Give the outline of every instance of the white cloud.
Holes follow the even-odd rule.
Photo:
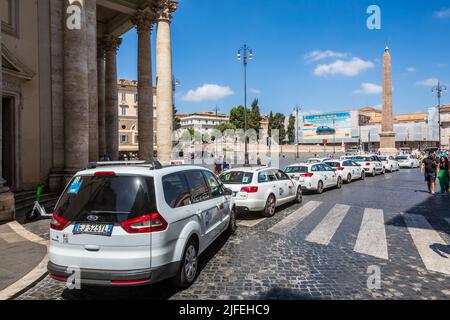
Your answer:
[[[194,90],[191,90],[181,98],[185,101],[198,102],[207,101],[215,101],[220,100],[226,97],[234,94],[233,90],[227,86],[222,86],[215,84],[204,84],[204,85]]]
[[[338,60],[330,64],[322,64],[318,65],[314,71],[314,74],[318,76],[337,75],[351,76],[355,76],[366,70],[374,67],[374,63],[370,61],[366,61],[356,57],[355,57],[348,61]]]
[[[411,73],[415,73],[417,71],[416,68],[412,67],[409,67],[405,70]]]
[[[252,91],[250,92],[256,95],[259,95],[263,92],[261,90],[257,89],[253,89],[249,90]]]
[[[438,18],[445,18],[450,17],[450,8],[445,8],[441,9],[442,10],[436,12],[435,15]]]
[[[362,83],[360,89],[354,91],[353,93],[356,94],[360,94],[377,95],[382,93],[382,87],[379,85],[371,83]]]
[[[343,58],[347,56],[347,54],[330,50],[320,51],[321,50],[316,50],[305,54],[304,59],[308,61],[309,62],[322,60],[328,58]]]
[[[416,85],[423,86],[427,86],[431,87],[432,86],[437,85],[438,81],[439,81],[438,79],[433,77],[434,78],[431,78],[416,82]]]

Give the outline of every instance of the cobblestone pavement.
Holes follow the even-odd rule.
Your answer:
[[[450,196],[433,196],[427,193],[420,172],[414,169],[354,182],[340,190],[330,190],[321,195],[305,195],[303,204],[281,207],[274,218],[264,219],[253,227],[251,222],[261,217],[254,215],[241,215],[237,234],[229,238],[221,237],[201,256],[201,270],[197,280],[189,289],[182,291],[173,288],[168,281],[151,286],[135,288],[84,288],[80,290],[66,290],[63,284],[48,277],[17,299],[275,299],[450,299]],[[381,288],[369,290],[367,285],[369,277],[368,268],[378,267],[381,273]],[[268,229],[295,213],[288,232],[280,235]],[[346,212],[339,211],[342,219],[326,219],[338,204],[345,205]],[[311,234],[317,235],[320,229],[319,237],[330,232],[329,242],[312,241]],[[407,216],[426,219],[417,220],[419,225],[406,224]],[[315,207],[310,214],[305,214],[305,207]],[[382,217],[381,228],[374,217]],[[377,252],[377,248],[386,253],[387,258]],[[414,233],[421,230],[425,235]],[[436,238],[442,241],[433,243]],[[359,241],[358,249],[354,248]]]

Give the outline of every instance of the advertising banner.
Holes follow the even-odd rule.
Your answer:
[[[333,139],[339,140],[352,138],[352,118],[350,112],[340,112],[338,113],[332,113],[312,115],[307,115],[303,116],[303,141],[312,140],[322,140],[326,139],[332,143]]]

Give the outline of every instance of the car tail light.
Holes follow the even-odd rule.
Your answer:
[[[304,177],[308,177],[309,178],[313,176],[315,174],[311,173],[304,173],[299,176]]]
[[[142,284],[147,282],[151,279],[149,278],[145,279],[137,280],[113,280],[112,279],[111,284],[116,285],[133,285]]]
[[[167,229],[168,223],[164,219],[159,213],[155,213],[143,216],[125,221],[121,223],[122,228],[127,232],[136,234],[139,233],[147,233],[163,231]]]
[[[250,186],[248,187],[242,187],[240,191],[240,192],[251,193],[257,193],[258,191],[258,187],[254,186]]]
[[[65,229],[70,222],[64,218],[60,216],[55,213],[53,213],[53,215],[52,219],[50,223],[50,228],[56,230],[61,231]]]
[[[95,174],[93,175],[98,176],[115,176],[116,174],[115,172],[111,171],[98,171],[100,172],[95,172]]]
[[[370,162],[366,162],[365,166],[366,164],[366,166],[370,166]]]
[[[339,167],[338,166],[337,171],[343,171],[344,169],[344,167]]]
[[[56,280],[61,281],[67,281],[67,277],[63,276],[59,276],[51,274],[50,273],[50,277]]]

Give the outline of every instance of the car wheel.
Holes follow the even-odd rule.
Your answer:
[[[337,181],[337,188],[340,189],[342,188],[343,182],[342,178],[340,176]]]
[[[270,217],[274,216],[276,208],[276,200],[274,195],[272,193],[268,198],[264,209],[263,214],[266,217]]]
[[[350,172],[347,177],[347,181],[346,182],[350,184],[352,182],[352,178]]]
[[[299,204],[302,203],[303,199],[303,196],[301,187],[299,186],[297,190],[296,198],[295,199],[295,203]]]
[[[186,288],[190,286],[194,281],[196,277],[198,269],[198,254],[197,243],[192,237],[188,242],[185,249],[181,262],[181,266],[178,274],[173,280],[175,285],[182,288]]]
[[[321,181],[318,182],[317,192],[318,194],[322,194],[324,189],[323,182]]]
[[[386,170],[383,166],[382,173],[380,174],[384,175],[386,172]]]
[[[230,219],[229,224],[227,228],[226,233],[229,235],[234,235],[237,229],[236,213],[236,209],[237,208],[233,207],[230,213]]]
[[[361,180],[365,180],[365,171],[362,171],[361,174],[360,180],[361,178]]]
[[[376,175],[376,171],[374,168],[372,172],[372,177],[375,177]]]

